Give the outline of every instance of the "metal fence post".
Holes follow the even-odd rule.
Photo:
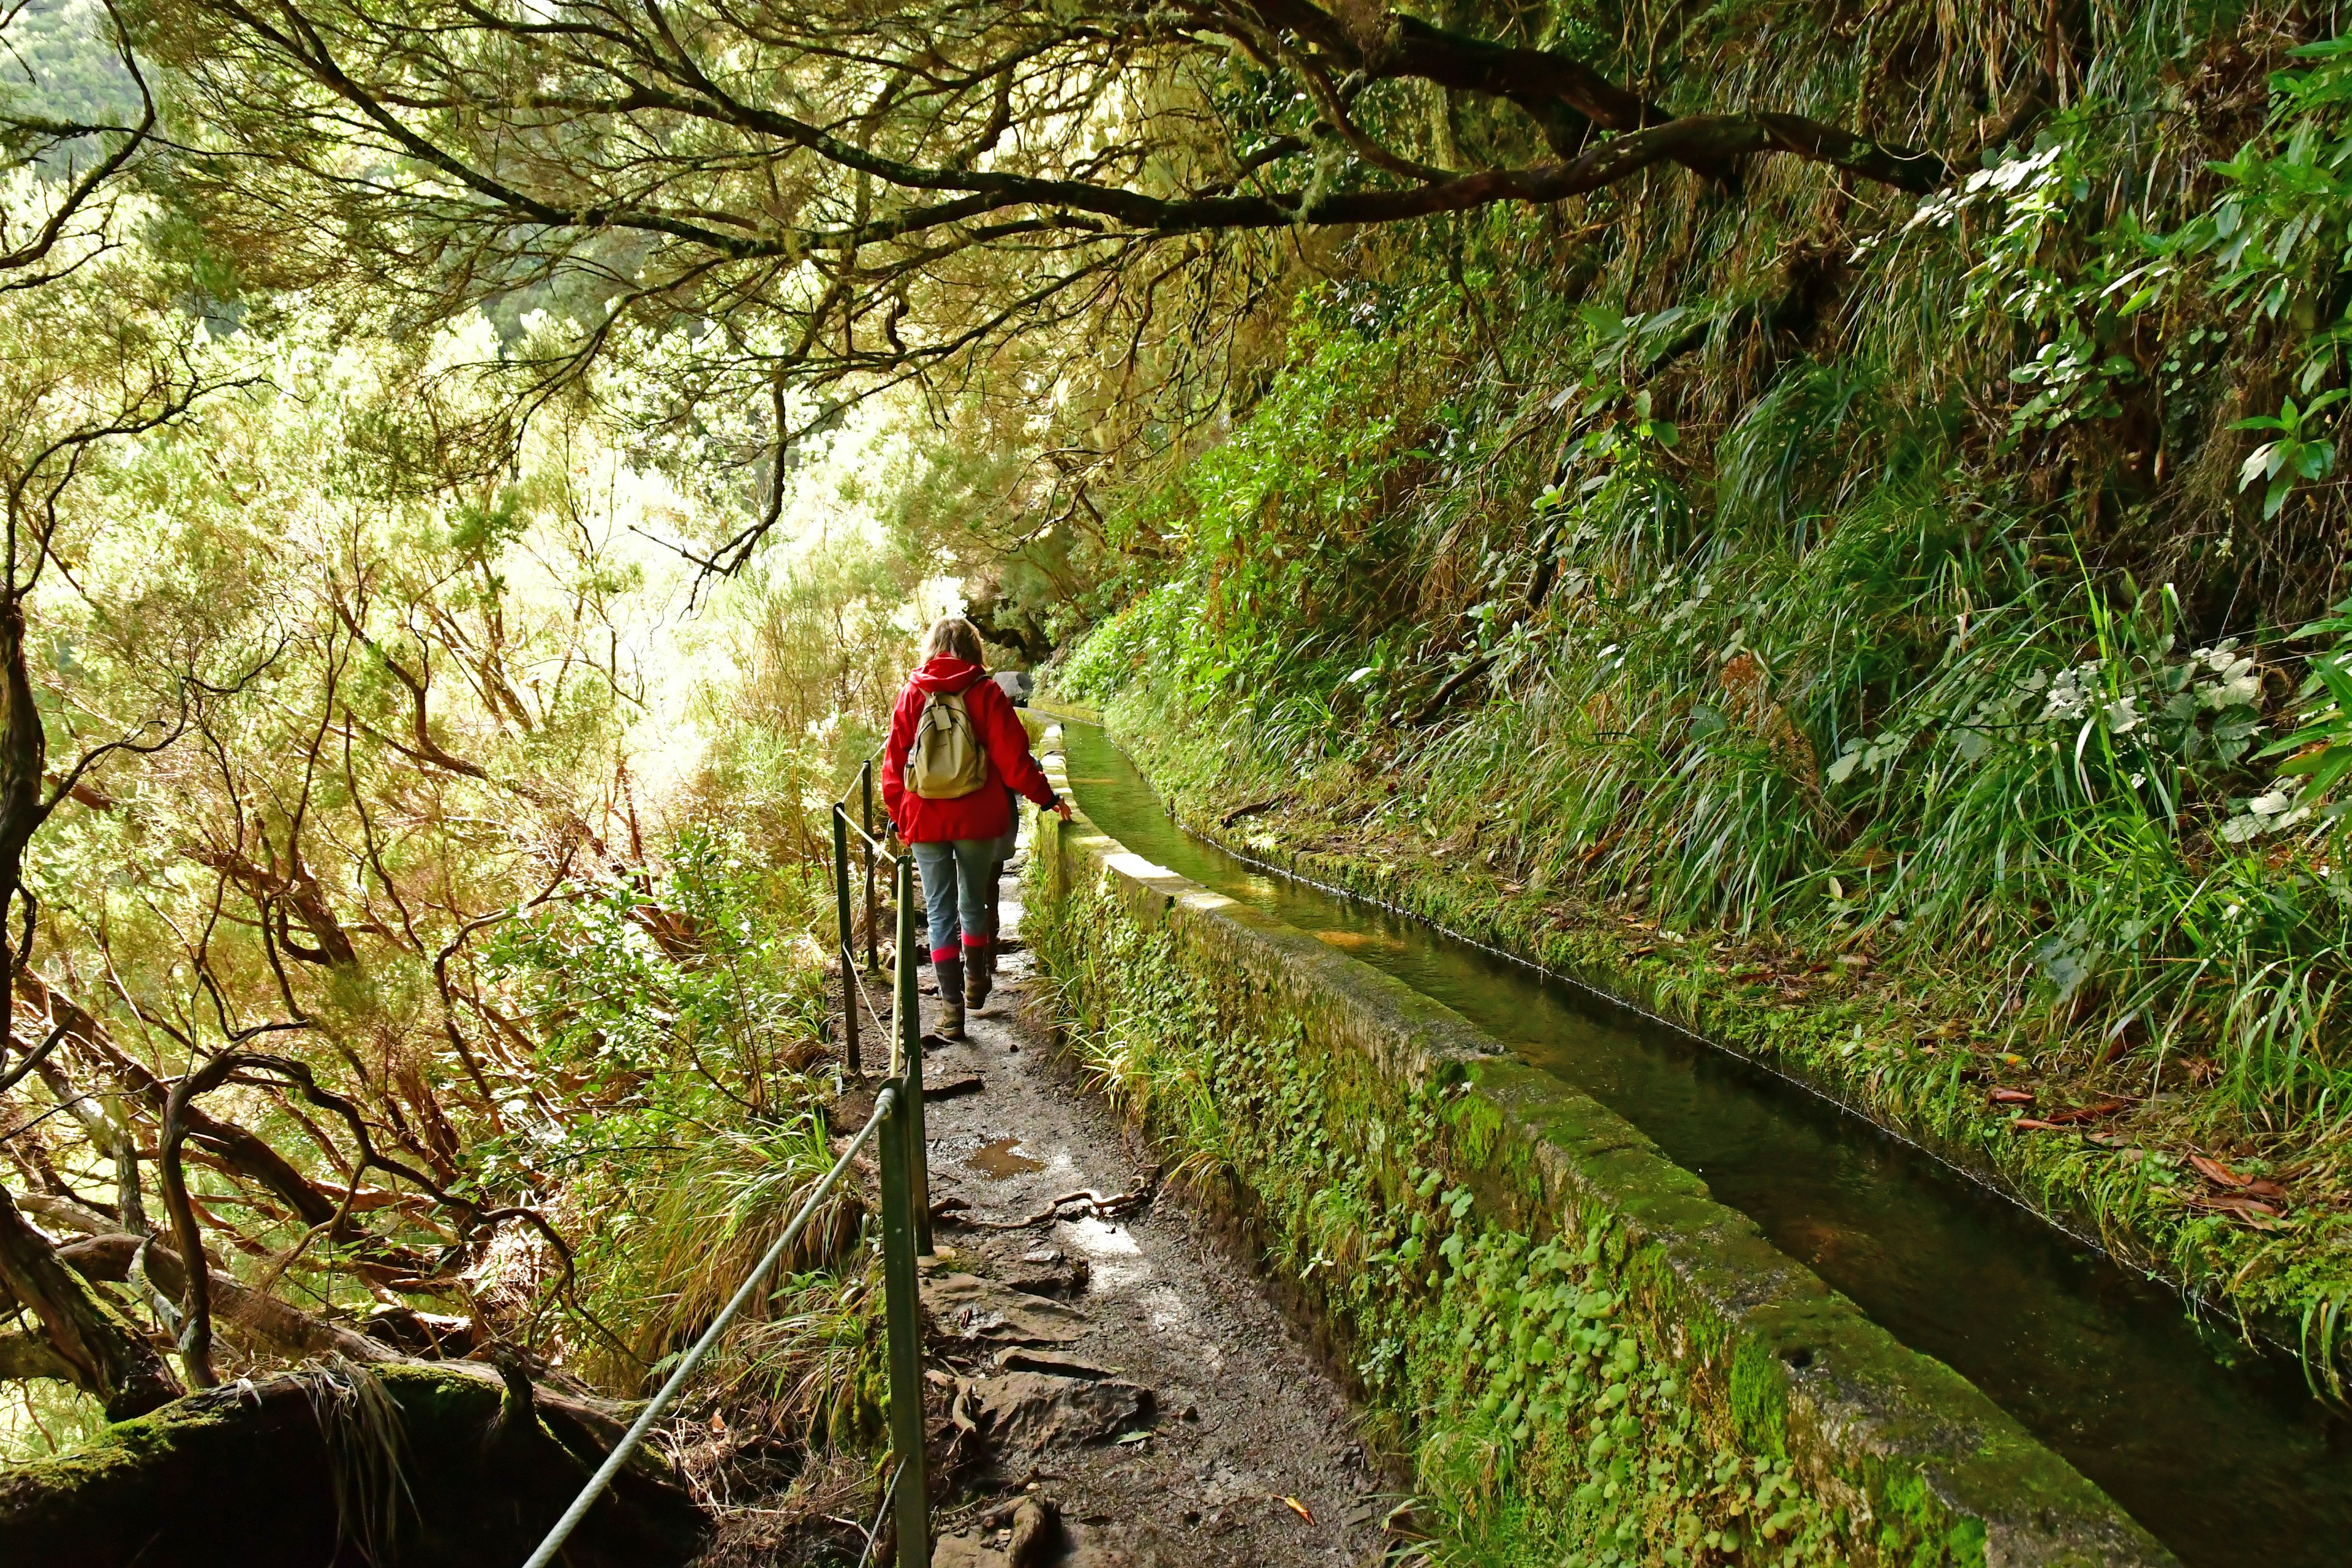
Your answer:
[[[875,820],[873,795],[873,761],[869,756],[861,771],[862,818],[865,834],[864,858],[866,934],[866,967],[868,974],[878,974],[877,881],[874,842]]]
[[[837,952],[841,962],[844,1010],[843,1050],[845,1069],[853,1076],[864,1078],[859,1034],[859,993],[854,956],[854,941],[851,915],[846,814],[838,802],[832,807],[832,818],[838,933]]]
[[[922,1072],[922,1036],[918,980],[920,964],[917,953],[929,954],[913,921],[913,858],[909,852],[898,858],[898,960],[896,978],[905,1100],[908,1111],[908,1159],[909,1182],[915,1201],[913,1215],[918,1251],[927,1257],[933,1252],[928,1184],[927,1150]]]
[[[908,1146],[919,1147],[916,1119],[908,1114],[918,1101],[902,1079],[897,1101],[881,1124],[879,1161],[882,1201],[891,1441],[900,1468],[895,1482],[894,1516],[897,1524],[898,1568],[929,1568],[930,1553],[925,1454],[925,1399],[921,1361],[919,1294],[913,1220],[919,1211],[909,1179],[915,1162]]]

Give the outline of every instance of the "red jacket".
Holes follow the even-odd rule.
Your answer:
[[[1031,752],[1025,730],[1009,699],[980,667],[943,654],[924,664],[912,677],[895,705],[885,758],[883,783],[886,807],[902,839],[911,844],[1001,837],[1013,825],[1007,785],[1043,807],[1052,807],[1057,798]],[[933,692],[964,692],[975,731],[988,753],[988,781],[974,793],[956,799],[934,800],[915,795],[907,786],[904,776],[911,741],[927,697]]]

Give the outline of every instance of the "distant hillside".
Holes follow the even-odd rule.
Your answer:
[[[137,87],[117,53],[106,11],[92,0],[30,0],[0,31],[0,114],[77,124],[121,124],[135,121],[141,105]],[[61,176],[73,160],[89,158],[96,142],[83,137],[41,157],[41,169],[51,177]]]

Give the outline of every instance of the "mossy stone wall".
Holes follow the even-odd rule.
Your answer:
[[[1073,1043],[1135,1115],[1258,1221],[1276,1268],[1311,1300],[1391,1439],[1413,1456],[1425,1528],[1475,1560],[1575,1563],[2168,1563],[2172,1558],[2102,1494],[1950,1370],[1904,1347],[1661,1154],[1643,1134],[1587,1096],[1517,1061],[1453,1011],[1316,940],[1131,855],[1082,817],[1038,822],[1024,931],[1061,990]]]

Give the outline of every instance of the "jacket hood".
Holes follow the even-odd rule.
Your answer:
[[[910,683],[927,693],[958,693],[966,690],[985,678],[986,672],[979,666],[944,653],[930,659],[913,673]]]

